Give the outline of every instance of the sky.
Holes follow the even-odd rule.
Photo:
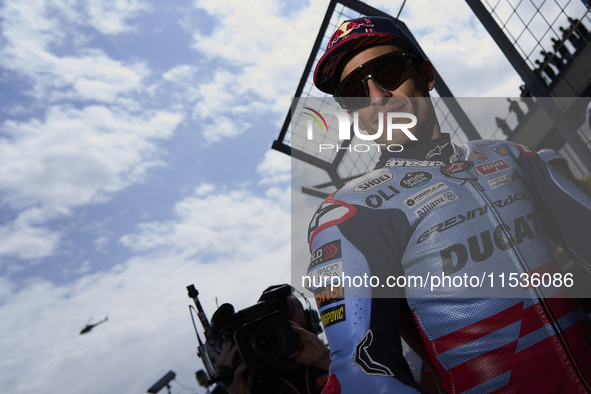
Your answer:
[[[144,392],[170,369],[178,374],[172,393],[202,392],[193,375],[202,366],[195,354],[197,343],[188,310],[187,285],[195,284],[209,318],[220,303],[229,302],[238,310],[253,305],[267,285],[290,282],[291,244],[291,204],[295,198],[310,210],[296,214],[310,218],[319,199],[301,195],[298,183],[291,178],[289,157],[269,149],[284,120],[329,1],[243,0],[150,1],[146,0],[3,0],[0,4],[0,350],[0,388],[10,393],[135,393]],[[463,0],[408,1],[401,15],[456,97],[518,96],[520,80]],[[402,1],[370,0],[366,3],[396,16]],[[96,322],[108,315],[108,321],[84,336],[77,335],[91,318]]]

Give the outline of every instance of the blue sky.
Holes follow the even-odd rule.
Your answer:
[[[194,380],[194,372],[202,367],[195,354],[196,340],[187,311],[186,286],[194,282],[209,316],[215,309],[215,297],[240,309],[255,303],[260,292],[270,284],[290,281],[290,159],[268,149],[279,131],[329,1],[213,0],[156,2],[145,0],[4,0],[0,6],[0,351],[0,385],[6,392],[141,393],[172,368],[180,383],[204,393]],[[462,0],[409,2],[401,15],[456,96],[518,96],[520,81]],[[110,321],[84,336],[77,335],[91,316],[99,321],[108,313]],[[395,16],[403,1],[367,1]],[[311,206],[320,202],[310,198],[306,202]],[[186,392],[176,384],[173,392]]]

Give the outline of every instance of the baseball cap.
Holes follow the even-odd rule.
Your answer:
[[[543,149],[539,151],[538,152],[538,153],[540,157],[544,162],[549,163],[552,161],[557,160],[562,160],[566,162],[568,161],[562,156],[552,149]]]
[[[315,86],[321,91],[332,95],[338,83],[340,75],[335,75],[340,62],[347,54],[365,46],[378,44],[389,45],[395,45],[412,52],[423,59],[422,54],[410,38],[398,27],[393,19],[386,17],[369,16],[343,21],[329,39],[326,52],[317,64],[313,78]]]

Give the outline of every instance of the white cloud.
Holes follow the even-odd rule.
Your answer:
[[[39,226],[40,222],[42,224],[52,216],[38,208],[31,208],[20,213],[15,220],[4,225],[0,226],[0,256],[14,256],[23,259],[35,259],[44,257],[53,253],[57,246],[61,238],[61,234]]]
[[[71,283],[58,286],[44,280],[35,280],[18,289],[13,282],[0,278],[0,353],[12,355],[0,361],[0,385],[9,392],[37,393],[49,387],[56,392],[109,392],[132,393],[143,392],[171,368],[177,373],[178,380],[187,386],[197,387],[192,378],[201,365],[195,354],[196,341],[187,310],[188,299],[185,287],[193,282],[200,292],[200,298],[209,318],[215,310],[214,298],[220,303],[231,302],[238,311],[255,303],[260,293],[269,285],[290,282],[290,218],[288,192],[270,191],[270,197],[257,197],[245,190],[221,191],[204,183],[194,194],[177,203],[175,220],[150,223],[140,227],[138,233],[123,237],[123,243],[143,253],[108,271],[89,275]],[[110,320],[83,336],[77,335],[91,315],[96,322],[106,314]],[[91,263],[84,263],[79,269],[89,269]]]
[[[134,92],[140,88],[142,80],[150,73],[142,62],[128,64],[109,58],[102,50],[84,47],[85,35],[78,29],[83,22],[89,20],[89,16],[79,10],[74,2],[53,2],[49,0],[36,0],[25,2],[8,0],[0,10],[2,20],[2,35],[5,41],[0,52],[0,59],[4,68],[30,79],[33,83],[32,94],[37,98],[49,99],[55,101],[67,99],[92,100],[104,102],[113,102],[120,95]],[[119,33],[132,29],[124,22],[146,8],[145,2],[118,0],[114,1],[95,1],[90,3],[90,25],[96,24],[100,32],[111,34]],[[66,50],[67,54],[56,55],[57,49]]]
[[[318,0],[312,1],[309,7],[287,18],[278,14],[278,2],[274,0],[259,0],[254,8],[252,3],[235,0],[220,2],[209,0],[203,0],[196,3],[197,7],[204,9],[218,19],[218,24],[211,35],[206,35],[199,32],[194,32],[195,48],[211,57],[218,57],[243,67],[235,73],[234,85],[238,91],[251,91],[258,95],[261,100],[274,104],[278,97],[285,96],[290,97],[295,90],[301,72],[311,50],[312,44],[322,20],[323,12],[310,12],[314,10],[324,9],[326,2]],[[286,107],[273,107],[272,110],[283,112]]]
[[[122,189],[131,183],[143,181],[147,168],[164,164],[158,159],[155,143],[159,140],[169,138],[180,121],[179,115],[162,111],[135,117],[129,114],[97,106],[91,106],[80,110],[62,106],[52,107],[43,121],[35,119],[25,122],[7,121],[0,127],[9,137],[0,139],[0,154],[5,163],[0,169],[0,186],[4,191],[3,200],[16,208],[32,204],[50,205],[57,210],[66,210],[72,207],[104,200],[111,193]]]
[[[109,242],[111,237],[109,236],[101,236],[97,238],[94,241],[95,250],[99,251],[100,252],[104,252],[106,247],[107,246]]]
[[[291,179],[291,161],[290,157],[282,153],[270,149],[265,155],[262,163],[257,168],[257,170],[263,177],[259,184],[275,184],[287,181]]]
[[[153,9],[147,1],[139,0],[100,0],[86,3],[87,11],[89,18],[88,23],[103,34],[112,35],[128,32],[133,29],[128,20],[137,17],[140,13],[149,12]]]
[[[0,232],[4,235],[0,243],[0,255],[14,255],[23,258],[39,258],[53,253],[60,238],[60,234],[41,227],[58,216],[71,214],[72,208],[106,201],[114,193],[123,189],[131,184],[144,181],[147,172],[151,167],[164,165],[157,152],[157,142],[169,138],[181,120],[180,115],[163,111],[134,116],[127,113],[98,106],[90,106],[80,110],[64,106],[55,106],[50,109],[44,120],[33,119],[25,122],[7,121],[0,126],[0,131],[6,136],[0,139],[0,152],[4,165],[0,167],[0,177],[1,201],[14,209],[25,210],[15,220],[0,227]],[[41,212],[36,216],[33,221],[32,214]]]
[[[205,123],[203,131],[206,142],[212,143],[241,134],[252,125],[251,121],[270,112],[282,117],[289,106],[289,97],[293,95],[302,69],[309,54],[314,37],[322,19],[322,13],[301,11],[287,18],[278,14],[279,4],[274,0],[264,0],[253,3],[233,0],[223,2],[204,0],[195,3],[195,12],[207,11],[217,23],[212,34],[206,34],[197,30],[193,31],[195,49],[206,56],[218,69],[214,71],[209,83],[199,84],[197,101],[194,105],[193,120]],[[325,5],[322,0],[314,0],[311,5],[312,9],[323,9]]]
[[[125,236],[121,239],[122,243],[137,252],[156,251],[167,253],[172,249],[187,258],[210,253],[230,259],[244,259],[255,258],[261,249],[274,248],[289,242],[289,224],[290,220],[288,192],[270,194],[268,198],[257,197],[247,190],[238,190],[226,192],[202,185],[198,188],[195,193],[176,204],[175,209],[176,220],[140,224],[138,233]],[[265,244],[263,248],[261,242]]]

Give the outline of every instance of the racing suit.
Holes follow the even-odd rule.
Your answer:
[[[322,393],[408,393],[425,392],[414,381],[402,353],[401,336],[434,372],[441,392],[458,393],[591,393],[591,323],[577,299],[569,298],[569,289],[561,275],[548,287],[521,282],[519,286],[509,286],[507,279],[528,278],[533,273],[555,275],[553,248],[547,237],[576,253],[579,259],[591,262],[591,199],[545,164],[535,153],[520,145],[504,141],[482,140],[456,146],[445,133],[440,138],[416,145],[398,153],[383,152],[379,162],[372,172],[351,182],[327,198],[318,208],[310,223],[308,234],[311,256],[304,285],[314,292],[331,350],[330,380]],[[415,283],[385,281],[390,278],[408,279],[415,276]],[[331,278],[328,283],[320,280],[322,276]],[[417,284],[417,276],[426,281]]]

